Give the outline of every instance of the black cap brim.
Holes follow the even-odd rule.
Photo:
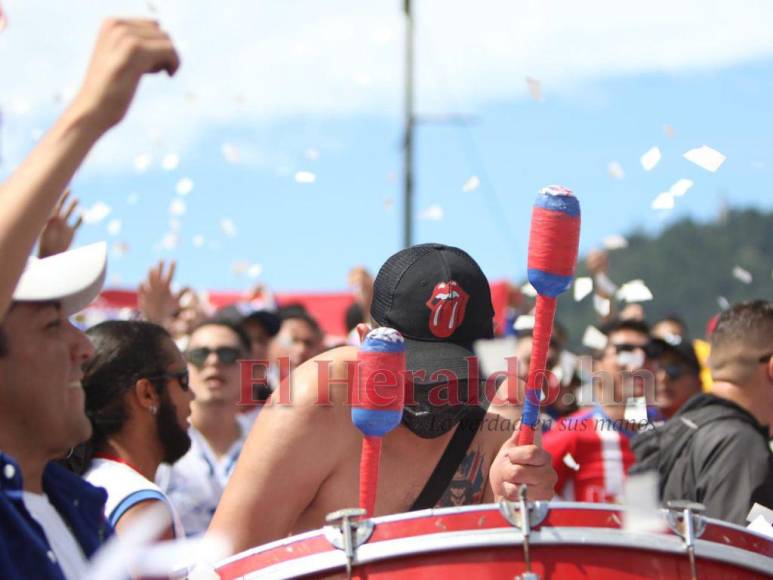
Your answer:
[[[478,369],[476,356],[471,347],[466,346],[446,341],[441,342],[423,341],[405,338],[406,348],[406,362],[407,370],[413,373],[414,384],[438,384],[448,382],[450,377],[455,377],[459,381],[469,379],[470,369]],[[472,360],[468,365],[468,359],[472,356]],[[480,371],[478,375],[480,380]]]

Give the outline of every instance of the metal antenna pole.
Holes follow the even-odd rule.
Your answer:
[[[412,0],[404,0],[405,24],[405,75],[404,132],[403,193],[404,218],[403,229],[403,247],[410,247],[413,242],[413,131],[414,127],[413,94],[413,72],[414,64],[413,47],[414,35],[412,15]]]

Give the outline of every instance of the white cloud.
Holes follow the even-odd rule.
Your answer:
[[[258,3],[246,0],[217,4],[196,0],[158,0],[156,16],[177,41],[184,65],[174,80],[162,75],[144,81],[127,123],[111,132],[91,156],[92,167],[130,169],[134,157],[147,151],[158,158],[172,149],[183,155],[208,129],[263,124],[300,114],[323,115],[379,114],[398,118],[402,107],[403,23],[399,0],[343,0]],[[425,112],[447,107],[449,91],[465,109],[493,100],[529,98],[524,76],[538,78],[551,97],[595,78],[621,74],[721,67],[773,54],[773,3],[761,0],[711,2],[654,0],[625,6],[611,0],[585,2],[526,0],[517,3],[504,0],[426,0],[416,3],[418,107]],[[119,0],[52,2],[48,0],[6,0],[10,24],[0,37],[0,103],[23,129],[5,134],[8,164],[13,166],[32,145],[32,129],[46,125],[78,88],[101,20],[109,15],[151,15],[146,2]],[[260,152],[253,156],[253,163],[272,163],[272,154]]]

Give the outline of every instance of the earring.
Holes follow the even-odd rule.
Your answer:
[[[159,408],[155,405],[154,405],[150,407],[150,413],[155,416],[156,414],[157,416],[158,409]]]

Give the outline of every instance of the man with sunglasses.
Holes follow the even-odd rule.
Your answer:
[[[192,332],[185,355],[195,398],[192,404],[189,433],[192,443],[189,452],[173,465],[163,465],[156,475],[156,481],[170,498],[181,518],[186,534],[193,536],[202,534],[207,528],[240,453],[254,416],[240,413],[241,379],[238,360],[249,358],[249,339],[237,325],[218,319],[201,322]]]
[[[646,409],[638,420],[629,420],[626,414],[629,399],[643,397],[647,392],[654,393],[656,361],[662,350],[661,343],[651,341],[648,325],[641,320],[617,319],[609,322],[602,330],[607,337],[607,347],[594,354],[593,393],[593,404],[557,421],[543,437],[543,447],[551,454],[553,467],[558,473],[557,493],[565,500],[596,502],[616,502],[622,499],[624,480],[635,459],[629,441],[647,421]]]
[[[669,333],[664,333],[657,338],[663,341],[663,352],[659,360],[659,368],[657,375],[656,397],[655,402],[658,410],[664,419],[670,418],[692,397],[702,391],[702,385],[700,376],[701,366],[694,349],[688,338],[680,335]]]
[[[92,435],[88,442],[77,448],[69,459],[70,466],[90,483],[107,491],[106,518],[120,536],[144,510],[160,502],[169,506],[172,525],[162,537],[166,540],[185,536],[178,516],[167,498],[153,481],[157,469],[162,462],[175,462],[185,454],[191,445],[187,430],[191,398],[185,361],[170,335],[160,326],[144,321],[106,321],[88,329],[87,335],[94,346],[95,356],[85,367],[83,384],[86,395],[86,410],[92,425]]]
[[[633,444],[638,463],[631,472],[656,471],[660,477],[660,492],[662,500],[685,499],[705,504],[707,516],[745,525],[749,509],[756,503],[773,509],[773,457],[769,445],[769,429],[773,419],[773,302],[758,300],[739,304],[722,313],[711,337],[711,354],[709,360],[713,381],[712,394],[696,394],[668,421],[657,429],[641,434]]]

